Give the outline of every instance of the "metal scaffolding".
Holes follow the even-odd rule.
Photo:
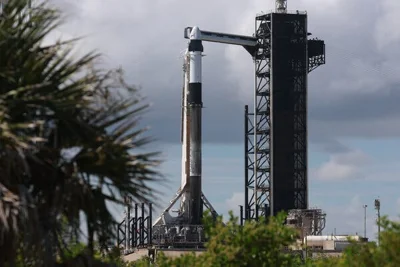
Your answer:
[[[148,205],[144,203],[138,204],[133,204],[133,212],[130,201],[129,203],[126,203],[125,210],[125,218],[117,226],[117,247],[124,247],[124,254],[130,254],[134,249],[152,247],[152,230],[152,205],[150,202]]]
[[[326,214],[320,209],[303,209],[299,210],[292,210],[288,213],[287,220],[287,225],[293,227],[298,230],[300,235],[300,240],[307,236],[313,235],[317,236],[321,235],[325,227],[326,219]]]
[[[246,105],[245,109],[245,170],[245,219],[258,219],[258,215],[264,216],[270,206],[270,166],[271,162],[270,151],[270,131],[271,127],[270,108],[270,99],[271,37],[271,24],[266,15],[257,16],[255,21],[257,44],[257,49],[253,57],[255,65],[255,75],[254,110],[250,114]]]

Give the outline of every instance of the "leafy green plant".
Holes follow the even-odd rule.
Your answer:
[[[115,234],[115,221],[105,203],[122,204],[126,195],[138,202],[154,202],[154,194],[148,184],[152,181],[160,181],[161,177],[156,169],[158,164],[157,153],[141,153],[137,150],[152,140],[143,136],[146,130],[138,126],[140,115],[148,106],[139,95],[136,89],[125,82],[122,70],[104,70],[98,67],[99,54],[91,52],[82,56],[73,56],[73,49],[77,40],[55,42],[44,46],[44,41],[60,24],[60,13],[44,3],[28,9],[28,0],[10,0],[0,15],[0,248],[0,262],[14,267],[18,253],[22,253],[25,263],[31,266],[53,266],[58,256],[65,261],[68,255],[67,244],[82,237],[80,232],[82,217],[86,224],[87,231],[86,240],[88,258],[93,258],[95,241],[103,247],[112,242]]]
[[[204,223],[209,240],[206,246],[207,250],[202,254],[198,256],[194,254],[187,254],[171,260],[163,255],[157,255],[157,265],[161,267],[172,266],[298,266],[301,260],[287,253],[282,253],[283,248],[293,243],[296,237],[296,233],[293,229],[283,226],[285,215],[281,214],[270,219],[268,223],[263,219],[258,222],[253,221],[247,222],[242,227],[238,222],[238,218],[231,213],[228,222],[223,223],[221,216],[215,222],[209,215],[205,217]]]

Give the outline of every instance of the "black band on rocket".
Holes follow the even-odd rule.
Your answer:
[[[202,84],[200,83],[189,83],[189,84],[188,103],[191,104],[202,105]]]

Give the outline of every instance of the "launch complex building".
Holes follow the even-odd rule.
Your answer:
[[[308,162],[307,156],[308,138],[307,107],[307,81],[309,73],[325,63],[325,41],[310,38],[307,13],[299,11],[288,12],[286,0],[277,0],[275,12],[257,15],[255,19],[255,33],[251,36],[246,36],[208,31],[204,31],[197,27],[187,27],[184,31],[184,37],[189,40],[184,59],[184,80],[182,98],[182,183],[176,194],[158,218],[153,222],[151,204],[140,203],[136,204],[127,203],[124,220],[118,226],[118,244],[124,247],[127,254],[137,248],[145,247],[168,248],[202,248],[206,242],[201,222],[203,211],[208,208],[215,217],[217,213],[202,190],[202,55],[205,43],[210,42],[242,46],[248,53],[254,64],[254,101],[250,108],[246,104],[244,115],[244,175],[243,182],[245,197],[245,202],[241,209],[241,223],[247,221],[275,215],[282,210],[288,213],[287,224],[301,229],[302,236],[313,235],[320,235],[325,225],[325,214],[319,209],[309,209]],[[175,215],[171,215],[171,208],[176,203],[181,203]]]

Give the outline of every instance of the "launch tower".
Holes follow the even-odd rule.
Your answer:
[[[257,15],[255,19],[255,36],[257,40],[256,50],[253,56],[255,67],[255,87],[254,104],[252,112],[245,106],[245,197],[244,220],[256,219],[260,216],[276,215],[278,212],[299,209],[308,209],[308,184],[307,169],[308,165],[307,154],[307,81],[308,73],[325,63],[325,48],[324,41],[307,39],[311,35],[307,29],[307,12],[288,12],[286,8],[286,1],[276,1],[276,11],[268,14]]]

